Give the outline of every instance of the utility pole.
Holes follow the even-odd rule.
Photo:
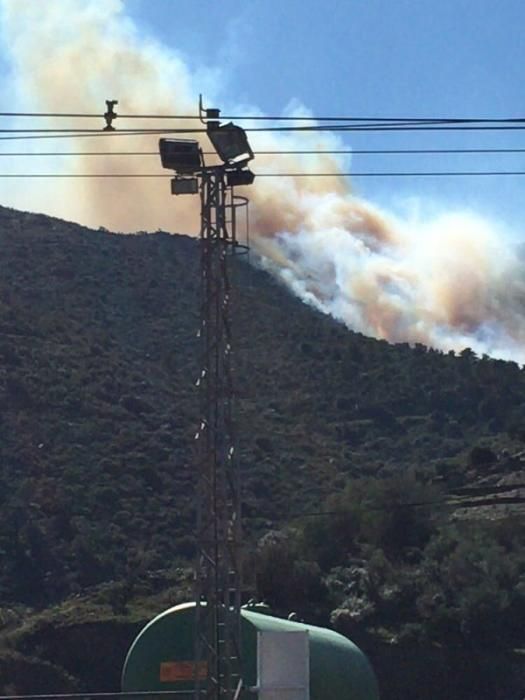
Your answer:
[[[244,166],[254,157],[244,131],[233,124],[219,125],[219,110],[205,110],[207,132],[223,164],[206,166],[197,141],[160,139],[160,149],[163,166],[175,171],[172,187],[172,194],[201,194],[200,256],[201,300],[199,337],[201,344],[200,360],[201,370],[197,381],[200,395],[200,422],[196,435],[197,509],[195,591],[195,699],[204,697],[210,700],[237,700],[242,689],[241,600],[242,586],[241,553],[242,544],[240,471],[237,458],[233,406],[235,392],[233,378],[232,302],[231,261],[243,248],[236,239],[236,209],[247,204],[246,198],[234,196],[233,186],[251,184],[255,176]]]

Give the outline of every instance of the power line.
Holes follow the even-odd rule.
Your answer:
[[[499,176],[520,176],[525,175],[525,171],[416,171],[412,172],[353,172],[311,173],[263,173],[257,174],[257,177],[359,177],[434,177]]]
[[[72,135],[67,133],[53,134],[44,134],[30,135],[32,134],[13,136],[0,136],[0,140],[30,140],[47,139],[70,138],[95,137],[136,136],[144,136],[143,132],[132,130],[124,132],[122,131],[113,131],[93,130],[93,132],[84,133],[80,133]],[[165,133],[160,131],[157,133]]]
[[[112,135],[129,133],[136,134],[157,134],[162,133],[171,134],[208,133],[206,128],[198,127],[159,128],[153,128],[117,129],[109,131],[102,129],[90,129],[84,128],[80,129],[66,128],[32,128],[22,129],[10,128],[0,129],[0,133],[31,134],[99,134],[105,131],[106,135]],[[299,131],[303,132],[318,131],[363,130],[373,129],[380,130],[395,128],[416,128],[410,124],[400,123],[386,125],[373,123],[354,125],[344,123],[328,126],[296,126],[274,127],[255,127],[243,129],[252,132],[280,132]],[[525,127],[513,127],[517,128],[525,128]]]
[[[332,155],[344,154],[361,155],[412,155],[435,154],[514,154],[525,153],[525,148],[479,148],[473,149],[445,148],[443,149],[338,149],[324,150],[320,149],[302,150],[276,150],[254,151],[255,156],[274,155],[321,155],[325,154]],[[92,156],[159,156],[158,150],[156,151],[103,151],[45,152],[36,153],[26,152],[0,152],[0,157],[35,157]],[[203,151],[203,155],[217,155],[215,151]]]
[[[503,496],[500,498],[487,498],[475,500],[462,501],[446,500],[426,501],[410,503],[397,503],[386,506],[376,506],[368,505],[366,506],[369,511],[383,511],[442,506],[458,509],[489,507],[500,505],[520,505],[525,504],[525,497],[517,496]],[[338,510],[336,511],[325,511],[298,513],[293,513],[286,517],[288,520],[314,517],[334,517],[343,516],[351,514],[351,510]]]
[[[393,510],[413,509],[420,508],[445,507],[457,510],[475,508],[482,508],[505,505],[521,505],[525,504],[525,497],[519,496],[503,496],[500,498],[481,498],[476,500],[460,501],[448,499],[440,499],[432,501],[411,502],[386,505],[380,505],[374,506],[369,504],[365,504],[369,511],[378,512]],[[288,522],[292,520],[300,520],[304,518],[329,518],[347,516],[351,514],[351,510],[334,510],[332,511],[317,511],[298,513],[291,513],[285,517],[281,518],[271,518],[261,515],[248,516],[246,520],[255,520],[263,518],[275,522]],[[512,515],[517,514],[513,511]]]
[[[525,120],[517,120],[513,122],[480,123],[448,122],[399,122],[385,123],[377,122],[360,124],[344,123],[330,125],[259,127],[248,127],[243,130],[249,132],[338,132],[349,131],[353,132],[368,131],[448,131],[525,130]],[[181,127],[168,129],[157,128],[127,129],[120,129],[113,131],[106,131],[99,129],[65,129],[53,128],[39,129],[35,128],[27,129],[16,129],[10,128],[0,129],[0,133],[9,133],[35,135],[46,134],[80,135],[99,134],[111,135],[122,134],[189,134],[208,133],[206,128]]]
[[[249,127],[244,130],[248,132],[283,133],[316,133],[329,132],[374,133],[396,131],[410,132],[423,131],[520,131],[525,129],[525,124],[515,125],[486,125],[472,126],[450,125],[429,125],[413,126],[400,124],[384,126],[375,124],[365,125],[340,124],[332,126],[259,127]],[[83,129],[77,130],[58,129],[40,130],[36,129],[18,130],[8,129],[0,130],[0,133],[9,134],[17,134],[14,136],[0,136],[0,140],[21,140],[25,139],[103,137],[128,136],[143,136],[159,134],[172,135],[207,134],[207,130],[202,128],[160,129],[132,129],[108,131],[94,129],[90,130]]]
[[[40,118],[78,118],[99,119],[103,118],[103,113],[69,113],[47,112],[0,112],[0,117],[11,118],[25,118],[29,117]],[[145,119],[197,120],[201,118],[197,115],[170,115],[148,114],[144,115],[138,114],[123,114],[117,113],[115,118],[126,119],[136,118]],[[235,117],[222,117],[222,119],[232,119]],[[243,117],[243,119],[248,119],[253,117]]]
[[[479,507],[488,507],[500,505],[518,505],[525,504],[525,496],[498,495],[502,492],[498,490],[497,493],[481,495],[476,497],[475,493],[471,494],[469,499],[462,500],[458,500],[458,496],[452,495],[448,497],[434,500],[400,503],[391,503],[387,505],[372,505],[365,501],[364,504],[369,511],[382,511],[443,506],[459,509],[465,509]],[[349,515],[351,511],[342,509],[341,510],[317,511],[298,513],[292,513],[286,518],[289,520],[305,518],[330,517],[335,517]],[[524,488],[524,484],[506,487],[505,491],[508,492]],[[252,516],[255,518],[260,516]]]
[[[443,177],[500,176],[525,176],[525,171],[423,171],[415,172],[333,172],[311,173],[302,172],[294,173],[257,173],[256,178],[273,177],[295,178],[314,177]],[[45,173],[24,173],[20,174],[0,173],[0,178],[9,179],[46,179],[73,178],[77,179],[86,178],[125,178],[129,179],[170,178],[174,175],[166,174],[114,173],[102,173],[98,174],[84,173],[65,174]]]
[[[523,117],[482,118],[466,117],[384,117],[372,116],[351,116],[347,115],[341,116],[291,116],[247,115],[221,115],[221,121],[227,120],[248,121],[287,121],[310,122],[370,122],[393,123],[403,122],[416,124],[435,123],[463,124],[476,123],[519,123],[525,121]],[[0,117],[13,118],[24,118],[28,117],[41,118],[80,118],[99,119],[103,117],[103,113],[82,113],[46,112],[0,112]],[[116,117],[120,119],[152,119],[191,120],[202,120],[201,115],[189,114],[125,114],[117,113]]]
[[[397,155],[410,154],[475,154],[498,153],[524,153],[525,149],[519,149],[503,148],[499,149],[493,148],[463,149],[453,148],[448,149],[443,149],[344,149],[324,150],[320,149],[316,150],[296,150],[256,151],[255,155],[308,154],[343,154],[366,155],[384,155],[393,154]]]
[[[221,120],[264,121],[293,121],[354,122],[358,123],[363,122],[396,123],[400,122],[417,124],[446,123],[454,124],[459,123],[516,123],[525,122],[525,117],[479,118],[421,117],[405,117],[349,116],[276,116],[247,115],[239,116],[235,115],[221,116]],[[160,117],[151,114],[151,118],[158,118]],[[131,114],[125,118],[132,118]],[[147,117],[141,116],[141,118],[149,118]]]

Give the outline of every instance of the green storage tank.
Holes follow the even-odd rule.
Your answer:
[[[379,696],[375,675],[366,657],[360,649],[345,637],[331,630],[282,619],[258,612],[256,608],[242,608],[243,676],[248,687],[255,687],[257,683],[257,648],[259,633],[278,632],[307,632],[309,655],[309,676],[310,700],[378,700]],[[128,652],[122,675],[122,688],[123,692],[148,691],[191,691],[193,687],[194,629],[195,603],[186,603],[166,610],[150,622],[139,634]]]

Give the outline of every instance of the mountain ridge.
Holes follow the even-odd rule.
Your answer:
[[[192,442],[199,415],[194,379],[198,376],[199,240],[165,232],[118,235],[34,214],[0,208],[0,551],[0,610],[51,610],[89,590],[101,595],[115,615],[124,614],[133,588],[147,586],[148,573],[188,566],[193,551],[194,485]],[[376,625],[374,636],[389,636],[363,613],[372,605],[363,592],[355,599],[362,611],[350,610],[337,590],[364,590],[368,557],[376,562],[370,571],[404,571],[423,540],[398,546],[385,532],[393,528],[380,516],[372,528],[355,494],[381,512],[425,493],[440,501],[475,485],[490,493],[525,482],[525,371],[516,364],[476,356],[468,348],[458,355],[406,344],[393,345],[357,334],[298,300],[264,271],[238,261],[234,270],[237,293],[234,316],[239,453],[243,475],[246,544],[261,561],[257,588],[283,613],[292,602],[267,574],[281,555],[297,586],[289,593],[303,612],[322,622],[332,610],[334,624],[363,636],[367,645],[367,625]],[[348,534],[348,547],[327,527],[302,518],[333,507],[348,512],[340,527],[357,527],[355,544]],[[460,502],[452,508],[454,517],[496,520],[521,511],[518,504],[463,509]],[[385,616],[393,588],[407,585],[386,578],[378,590],[377,610]],[[416,623],[394,615],[388,624],[394,629]],[[435,527],[417,516],[413,525],[424,533]],[[335,546],[329,552],[317,534]],[[380,565],[379,550],[391,561]],[[428,634],[442,634],[430,625]]]

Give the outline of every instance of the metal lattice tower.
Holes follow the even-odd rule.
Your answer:
[[[248,237],[247,198],[234,195],[233,186],[252,184],[256,176],[245,166],[254,156],[243,129],[231,123],[220,125],[218,109],[203,110],[201,99],[199,106],[201,119],[223,165],[206,166],[199,143],[194,140],[160,138],[159,145],[162,166],[176,173],[171,182],[172,195],[201,194],[201,307],[200,312],[201,370],[198,382],[200,393],[200,423],[196,435],[197,562],[195,576],[195,657],[194,672],[196,700],[239,700],[242,686],[241,651],[241,508],[240,473],[235,452],[235,434],[233,416],[234,394],[231,319],[232,288],[230,263],[237,252],[246,252],[247,246],[238,244],[236,233],[236,212],[239,207],[246,207],[246,232]],[[204,111],[207,122],[201,118]]]
[[[198,673],[196,696],[217,700],[230,700],[237,697],[241,686],[240,632],[241,580],[241,504],[239,468],[235,452],[235,434],[233,416],[234,389],[232,376],[231,295],[230,264],[236,251],[235,230],[235,203],[231,189],[227,185],[224,167],[204,169],[200,183],[201,205],[201,368],[199,380],[201,421],[196,437],[197,475],[197,548],[198,560],[196,570],[196,658]]]

